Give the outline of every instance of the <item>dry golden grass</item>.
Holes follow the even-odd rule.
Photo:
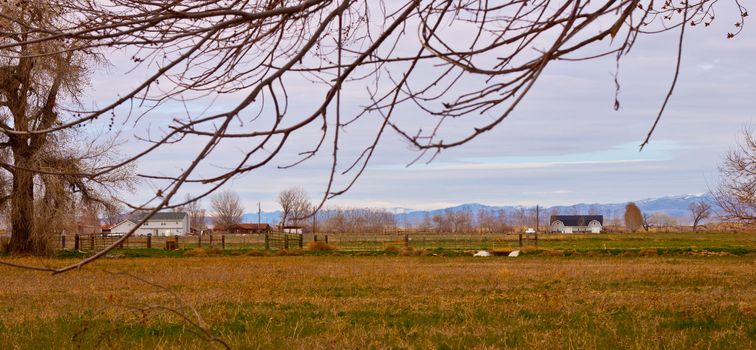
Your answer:
[[[173,289],[198,310],[213,332],[238,348],[471,348],[488,349],[508,347],[531,348],[754,348],[756,344],[756,257],[683,256],[679,257],[528,257],[524,258],[299,256],[235,257],[210,257],[119,259],[102,260],[83,270],[57,276],[0,267],[0,348],[90,348],[96,345],[111,348],[205,348],[209,345],[183,329],[179,319],[160,312],[145,320],[123,307],[147,304],[178,306],[169,294],[124,276],[110,275],[107,270],[126,270]],[[20,259],[25,262],[64,264],[61,260]]]
[[[307,245],[307,250],[314,251],[330,251],[337,250],[337,246],[331,245],[323,241],[310,241]]]

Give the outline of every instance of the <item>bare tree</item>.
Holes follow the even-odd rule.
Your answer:
[[[278,203],[280,204],[282,209],[281,224],[282,228],[288,224],[291,219],[298,221],[310,215],[310,202],[306,192],[303,188],[295,187],[280,192],[277,199]]]
[[[642,215],[642,226],[645,231],[648,232],[652,224],[651,223],[651,216],[649,213],[643,212]]]
[[[100,168],[109,164],[114,160],[108,156],[113,147],[112,141],[98,142],[71,128],[59,128],[76,116],[70,109],[79,105],[79,97],[88,83],[88,75],[98,56],[87,50],[76,50],[73,41],[47,40],[36,41],[47,35],[29,29],[40,25],[50,27],[60,24],[64,15],[60,7],[45,1],[5,1],[0,4],[0,29],[0,45],[12,47],[1,52],[0,59],[0,151],[3,161],[0,165],[3,180],[12,184],[0,195],[0,203],[10,200],[11,252],[43,254],[47,249],[48,236],[65,224],[60,220],[73,210],[77,201],[93,208],[99,203],[108,204],[111,190],[120,183],[131,182],[128,168],[101,173]]]
[[[643,218],[642,214],[640,210],[636,204],[631,202],[626,205],[624,217],[625,225],[630,232],[635,232],[642,226],[643,222]]]
[[[662,212],[654,212],[651,216],[649,220],[654,226],[667,228],[676,226],[680,223],[675,218],[666,213]]]
[[[187,194],[186,199],[187,204],[184,206],[184,210],[187,212],[190,217],[190,227],[196,229],[200,234],[206,227],[206,212],[204,208],[202,208],[201,200],[194,200],[191,195]]]
[[[756,136],[752,127],[747,127],[742,132],[742,137],[734,148],[727,153],[723,162],[719,167],[720,177],[720,183],[713,193],[716,202],[722,211],[721,215],[723,219],[748,223],[752,224],[756,223]]]
[[[728,37],[738,34],[747,13],[738,1],[684,0],[651,7],[651,0],[611,0],[599,3],[575,0],[505,1],[498,3],[444,0],[431,1],[409,0],[390,2],[369,0],[231,1],[180,0],[167,2],[148,0],[52,0],[66,19],[60,23],[34,22],[24,27],[1,30],[10,37],[32,32],[39,35],[19,42],[0,42],[2,53],[33,43],[69,43],[63,51],[97,50],[129,52],[133,66],[146,71],[147,77],[132,89],[102,101],[99,108],[77,110],[74,119],[34,131],[16,131],[23,135],[41,135],[84,125],[100,117],[133,118],[138,125],[150,124],[153,111],[167,104],[188,101],[211,103],[221,96],[236,103],[222,110],[214,108],[175,117],[160,132],[144,137],[144,149],[123,162],[100,171],[110,171],[182,142],[199,145],[196,155],[174,171],[142,174],[159,187],[150,201],[132,206],[154,212],[184,203],[173,198],[186,183],[205,187],[197,198],[208,196],[233,178],[262,168],[288,150],[300,158],[280,166],[287,169],[326,152],[330,159],[326,184],[316,208],[350,189],[369,164],[381,139],[391,130],[420,152],[417,160],[431,160],[443,150],[460,146],[497,127],[515,111],[551,63],[587,60],[609,56],[619,61],[628,54],[639,36],[675,30],[674,74],[665,98],[642,145],[650,139],[677,82],[686,29],[710,25],[715,10],[730,5],[741,19]],[[341,150],[349,128],[357,128],[372,120],[380,120],[371,137],[361,137],[363,150],[344,162]],[[241,155],[213,172],[198,173],[197,169],[218,159],[223,150],[219,143],[243,144]],[[132,231],[106,249],[78,263],[55,271],[70,271],[96,259],[128,238]],[[291,88],[306,79],[310,80],[307,96],[292,97]],[[397,117],[398,110],[419,115],[411,121]],[[366,91],[363,95],[342,99],[343,91]],[[14,21],[17,13],[3,10],[3,16]],[[321,132],[313,139],[310,130]]]
[[[241,217],[244,212],[243,205],[242,207],[238,193],[226,190],[215,193],[211,198],[211,207],[213,211],[212,215],[213,219],[213,224],[217,227],[223,230],[227,230],[232,226],[241,223]]]
[[[688,209],[690,210],[692,216],[693,222],[693,229],[695,232],[700,222],[710,217],[711,211],[711,205],[704,200],[701,200],[690,204]]]

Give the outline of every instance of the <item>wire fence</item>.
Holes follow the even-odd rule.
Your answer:
[[[169,250],[198,248],[232,250],[272,250],[307,249],[312,242],[323,242],[328,249],[347,251],[375,251],[416,249],[429,250],[439,249],[450,250],[487,250],[537,244],[538,239],[536,235],[515,234],[448,234],[428,233],[410,234],[396,233],[374,234],[301,234],[272,232],[260,234],[220,234],[196,236],[131,236],[116,248],[131,249],[164,249]],[[119,240],[120,236],[104,234],[84,234],[80,235],[63,235],[52,238],[51,247],[56,250],[96,251],[106,248]]]

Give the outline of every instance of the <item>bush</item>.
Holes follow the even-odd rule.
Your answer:
[[[416,250],[410,247],[407,248],[402,250],[401,249],[400,255],[403,256],[423,256],[427,254],[427,251],[424,249],[420,249]]]
[[[392,244],[390,244],[386,246],[384,250],[387,251],[397,252],[401,252],[402,250],[402,249]]]
[[[565,255],[563,251],[559,250],[544,250],[543,253],[544,256],[555,257],[560,257]]]
[[[182,255],[190,257],[195,256],[202,256],[223,255],[224,251],[220,249],[212,248],[207,249],[200,247],[198,247],[191,250],[187,251]]]
[[[330,251],[337,250],[337,247],[329,244],[323,241],[310,241],[307,246],[307,250],[314,251]]]
[[[206,256],[207,254],[207,250],[203,248],[199,247],[197,248],[195,248],[184,253],[184,256]]]

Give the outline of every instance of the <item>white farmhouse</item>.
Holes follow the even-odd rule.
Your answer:
[[[189,215],[184,212],[159,212],[154,215],[135,231],[135,235],[143,236],[149,234],[153,236],[178,236],[185,235],[190,233],[190,226]],[[111,234],[118,235],[122,235],[127,233],[148,214],[142,214],[122,221],[115,225],[111,229]]]

